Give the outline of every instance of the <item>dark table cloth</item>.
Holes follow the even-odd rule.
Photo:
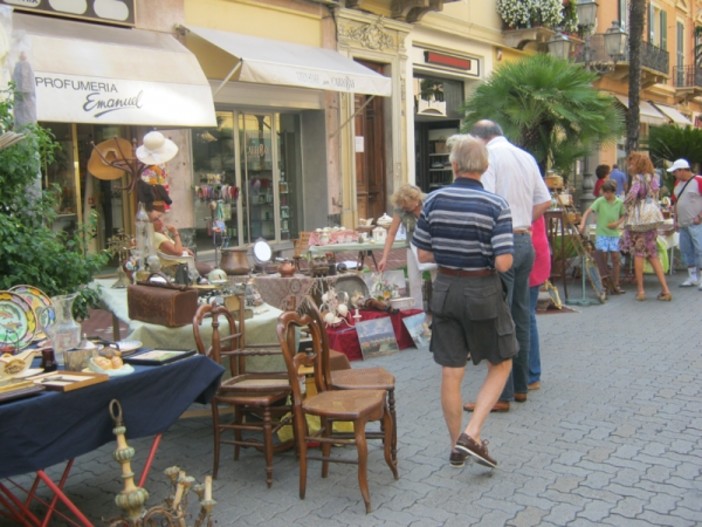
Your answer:
[[[150,436],[166,431],[193,402],[207,403],[216,390],[223,368],[204,356],[196,355],[170,364],[155,366],[135,366],[135,373],[111,378],[107,381],[68,392],[45,391],[33,397],[0,404],[0,478],[40,470],[89,452],[115,439],[113,432],[114,423],[109,413],[109,403],[113,398],[121,402],[127,438],[136,438]]]

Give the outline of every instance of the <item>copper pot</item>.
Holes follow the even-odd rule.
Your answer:
[[[250,268],[247,254],[248,250],[245,248],[224,248],[221,252],[221,257],[220,268],[225,271],[229,275],[243,275],[248,274]]]
[[[280,264],[278,268],[278,272],[280,273],[281,277],[292,277],[296,271],[295,266],[290,260],[286,260]]]

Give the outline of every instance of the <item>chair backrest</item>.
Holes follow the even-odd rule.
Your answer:
[[[308,295],[305,295],[295,311],[302,316],[309,316],[320,330],[321,367],[322,379],[327,389],[329,389],[331,380],[331,372],[330,349],[329,340],[321,313],[312,297]]]
[[[231,374],[236,375],[245,373],[245,357],[242,352],[244,346],[243,337],[243,320],[238,325],[233,314],[223,304],[202,304],[197,310],[193,318],[193,332],[198,352],[210,358],[222,366],[227,358]],[[209,346],[204,343],[201,327],[206,318],[211,320],[211,337]],[[220,331],[221,326],[220,317],[224,318],[227,323],[227,332]]]
[[[305,376],[300,374],[300,368],[313,368],[315,383],[318,393],[325,391],[326,386],[322,378],[322,353],[320,328],[309,315],[301,315],[296,312],[290,311],[280,314],[276,330],[284,359],[293,395],[294,406],[301,406],[304,394],[302,389],[305,384]],[[304,329],[308,330],[312,341],[312,350],[298,351],[297,345],[299,332]]]

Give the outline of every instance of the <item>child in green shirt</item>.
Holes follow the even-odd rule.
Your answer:
[[[601,186],[602,196],[596,199],[583,215],[579,227],[580,233],[584,231],[587,219],[591,213],[595,213],[597,217],[595,245],[595,257],[603,283],[607,283],[608,293],[616,295],[626,293],[620,286],[620,262],[619,239],[621,234],[619,228],[624,220],[625,210],[623,201],[616,196],[616,182],[607,179]],[[612,267],[611,277],[607,266],[608,255],[610,256]]]

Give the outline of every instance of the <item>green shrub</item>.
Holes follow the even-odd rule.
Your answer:
[[[84,286],[92,281],[93,275],[107,262],[108,256],[105,252],[89,254],[85,243],[94,235],[96,216],[92,214],[84,226],[80,227],[71,235],[53,228],[58,212],[61,194],[60,187],[54,186],[43,191],[39,190],[41,168],[51,163],[59,146],[50,131],[38,125],[29,125],[20,131],[25,135],[22,140],[0,151],[0,289],[6,289],[19,284],[28,284],[39,288],[50,296],[79,291],[80,295],[74,304],[74,314],[78,319],[86,318],[89,307],[97,304],[99,293]],[[12,131],[13,124],[11,93],[0,105],[0,133]]]

